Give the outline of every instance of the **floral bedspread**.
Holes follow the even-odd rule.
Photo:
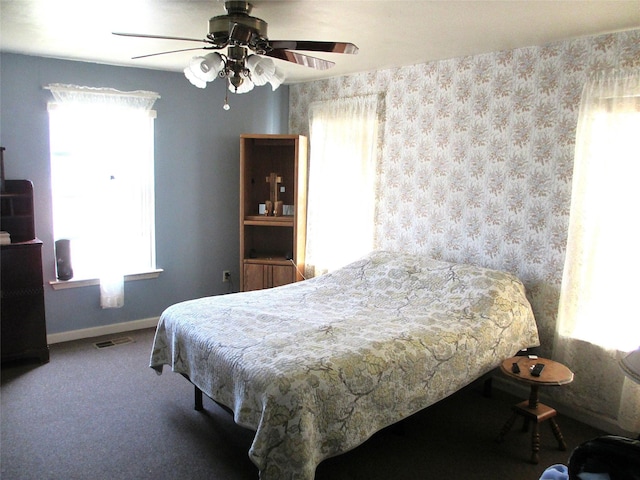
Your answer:
[[[512,274],[466,265],[448,263],[400,253],[374,252],[344,268],[313,279],[273,289],[210,297],[183,302],[167,308],[159,321],[149,365],[161,374],[163,365],[170,365],[173,371],[183,373],[208,396],[233,410],[235,422],[257,432],[248,455],[259,469],[261,480],[312,479],[321,460],[353,449],[378,431],[444,398],[499,365],[502,360],[520,349],[538,345],[538,333],[534,317],[521,282]]]

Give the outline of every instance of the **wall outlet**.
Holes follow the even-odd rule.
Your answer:
[[[225,269],[222,273],[222,278],[223,278],[222,282],[224,283],[229,282],[229,281],[231,277],[230,271],[226,270]]]

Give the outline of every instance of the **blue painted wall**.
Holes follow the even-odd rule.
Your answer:
[[[237,290],[239,275],[239,134],[244,133],[287,133],[288,117],[288,87],[284,86],[273,92],[269,86],[257,88],[246,94],[229,96],[231,111],[222,110],[225,93],[225,82],[213,81],[204,91],[192,86],[181,73],[103,65],[2,53],[0,57],[0,144],[5,147],[5,176],[9,179],[31,179],[35,185],[36,234],[43,242],[43,264],[47,325],[47,333],[51,334],[160,316],[164,308],[179,301],[227,292],[229,286],[221,281],[222,270],[230,270]],[[125,283],[125,308],[102,310],[99,305],[99,287],[94,286],[54,291],[47,283],[55,278],[54,240],[52,224],[47,103],[51,97],[42,87],[51,83],[65,83],[97,87],[110,87],[126,91],[143,89],[158,92],[162,97],[156,101],[155,144],[156,231],[157,266],[165,271],[158,279],[135,281]]]

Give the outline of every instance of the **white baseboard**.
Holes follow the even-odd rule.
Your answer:
[[[113,334],[142,329],[155,327],[158,323],[159,317],[153,317],[137,320],[89,328],[70,331],[52,334],[47,335],[47,343],[52,344],[81,339]]]

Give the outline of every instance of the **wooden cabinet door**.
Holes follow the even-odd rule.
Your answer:
[[[244,280],[243,291],[256,290],[284,285],[295,282],[293,266],[283,265],[275,265],[255,263],[246,263],[244,266]]]
[[[268,287],[265,281],[265,266],[262,264],[252,264],[248,263],[244,265],[244,280],[243,291],[258,290]]]
[[[293,273],[293,266],[288,266],[272,265],[271,286],[275,287],[288,284],[294,282],[295,280]]]

